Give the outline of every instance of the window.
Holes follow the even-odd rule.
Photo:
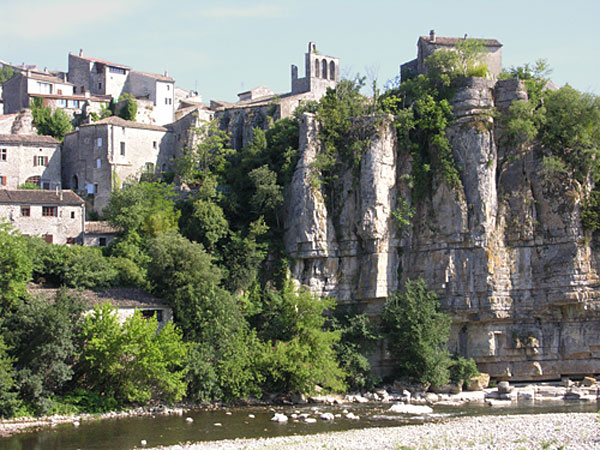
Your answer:
[[[7,161],[7,149],[0,149],[0,161]]]
[[[56,217],[57,215],[57,207],[55,206],[42,206],[42,216],[47,217]]]
[[[101,160],[102,159],[98,158],[96,160],[96,168],[99,168],[97,169],[101,168]]]
[[[153,149],[157,149],[157,141],[153,141]]]
[[[52,84],[40,82],[38,82],[38,87],[39,93],[44,94],[52,94]]]
[[[57,102],[57,106],[62,107],[67,107],[67,103],[66,99],[58,99]]]
[[[69,100],[68,102],[68,106],[71,108],[79,108],[79,104],[80,104],[79,100]]]
[[[170,98],[168,98],[168,104],[171,105],[172,103],[172,99]]]
[[[40,186],[40,182],[41,180],[39,176],[33,176],[26,179],[26,183],[36,184],[36,185]]]
[[[77,93],[77,88],[75,85],[73,88],[73,92],[74,94]]]
[[[76,238],[74,237],[68,237],[66,240],[66,244],[70,245],[74,245],[76,242]]]
[[[98,89],[101,90],[102,88],[102,84],[100,81],[98,84]]]
[[[145,165],[145,171],[148,173],[153,173],[154,171],[154,163],[150,162],[147,162]]]
[[[94,185],[94,192],[92,193],[97,194],[98,192],[98,185],[96,182]]]
[[[106,238],[104,237],[100,237],[99,240],[99,246],[101,247],[105,247],[107,243],[106,242]]]
[[[34,156],[33,159],[33,163],[34,167],[39,166],[47,166],[48,164],[48,157],[46,156]]]
[[[167,91],[170,91],[170,85],[168,84],[165,86],[167,87]]]
[[[109,66],[109,71],[110,73],[121,74],[126,74],[126,70],[122,68],[115,67]]]
[[[71,211],[70,215],[71,219],[75,219],[75,212],[73,211]]]
[[[168,105],[168,100],[170,99],[166,98],[165,99],[165,105]]]
[[[101,147],[102,145],[102,138],[100,137],[98,138],[97,139],[97,147]]]
[[[43,237],[46,243],[53,243],[53,235],[49,234],[47,234],[43,236]]]
[[[125,142],[121,142],[120,145],[120,152],[121,156],[125,156]]]
[[[7,177],[5,176],[0,176],[0,185],[5,186],[6,186],[7,182]]]
[[[141,310],[142,318],[147,319],[154,317],[156,317],[157,322],[162,322],[163,320],[163,311],[161,310],[143,310],[142,312]]]
[[[50,183],[48,182],[42,182],[42,189],[46,190],[50,190]]]
[[[57,89],[57,93],[58,95],[62,95],[62,89]]]
[[[30,206],[21,206],[21,216],[26,217],[30,217]]]

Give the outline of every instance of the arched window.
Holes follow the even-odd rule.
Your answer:
[[[329,76],[330,80],[335,80],[335,65],[333,61],[331,61],[329,65]]]
[[[326,79],[328,78],[327,73],[328,65],[326,60],[322,60],[322,77]]]
[[[316,59],[315,62],[315,70],[314,77],[319,77],[320,75],[320,64],[318,59]]]
[[[72,181],[72,188],[73,190],[77,190],[78,188],[78,177],[75,175],[74,174]]]
[[[31,176],[33,177],[29,177],[26,181],[26,183],[36,184],[36,185],[40,186],[41,179],[40,176]]]

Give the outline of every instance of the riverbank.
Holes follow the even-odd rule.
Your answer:
[[[157,447],[153,450],[184,450],[217,449],[222,450],[253,449],[275,449],[279,448],[303,450],[308,450],[328,448],[355,450],[374,449],[466,449],[508,449],[523,450],[535,448],[563,449],[600,449],[600,419],[598,414],[590,413],[571,413],[567,414],[540,414],[464,417],[437,423],[385,428],[371,428],[341,432],[325,433],[307,436],[297,436],[255,439],[242,439],[185,444],[163,447]]]

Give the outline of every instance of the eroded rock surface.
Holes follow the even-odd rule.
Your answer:
[[[342,303],[361,303],[370,314],[377,315],[386,297],[409,279],[421,277],[439,294],[443,307],[454,317],[450,350],[477,360],[480,370],[511,381],[553,379],[563,376],[600,373],[599,241],[581,226],[581,200],[584,187],[569,177],[550,179],[542,173],[543,149],[508,146],[502,138],[502,126],[494,117],[494,108],[502,113],[513,101],[528,98],[522,84],[511,79],[494,83],[483,79],[469,79],[457,92],[453,101],[455,119],[446,132],[461,172],[462,190],[457,192],[435,179],[428,197],[412,203],[407,177],[411,170],[409,150],[398,147],[390,117],[373,121],[375,133],[363,155],[358,173],[349,169],[339,174],[335,198],[327,198],[322,189],[311,184],[311,165],[320,147],[316,118],[306,113],[300,122],[301,156],[288,193],[285,244],[291,257],[293,277],[320,295],[334,296]],[[392,214],[401,198],[416,209],[410,226],[399,228]],[[389,368],[384,351],[372,356],[376,368],[383,373]]]

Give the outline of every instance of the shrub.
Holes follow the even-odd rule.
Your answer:
[[[404,290],[388,298],[382,314],[382,325],[393,364],[399,376],[407,377],[423,384],[442,385],[447,383],[449,378],[448,368],[450,361],[447,345],[450,328],[450,318],[441,311],[437,295],[427,289],[425,283],[422,279],[406,282]]]
[[[449,366],[450,379],[454,384],[466,386],[471,378],[478,376],[480,374],[477,368],[475,361],[471,358],[467,358],[459,356],[454,358]]]

